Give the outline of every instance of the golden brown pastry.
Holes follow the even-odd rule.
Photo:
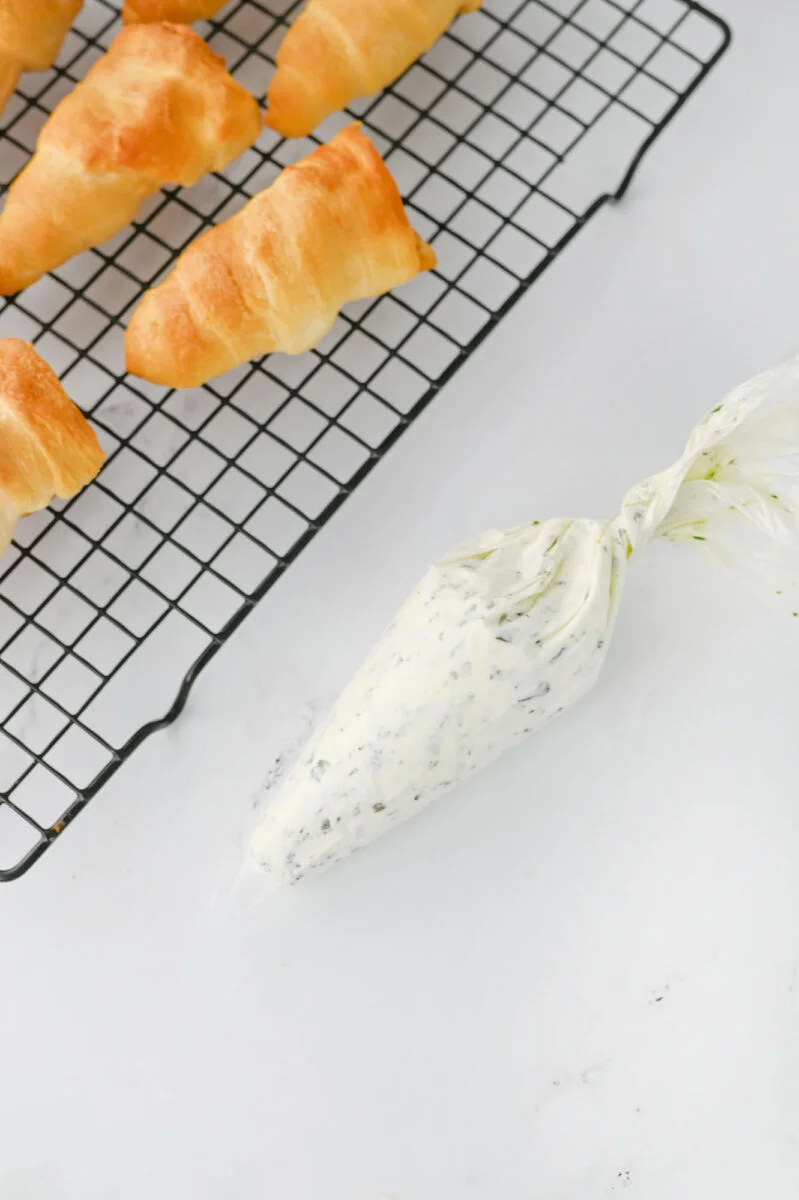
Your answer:
[[[285,37],[276,56],[277,70],[268,89],[267,124],[286,138],[308,135],[325,117],[346,107],[355,98],[367,96],[389,85],[443,34],[458,14],[477,10],[483,0],[310,0]]]
[[[54,63],[58,56],[65,37],[82,6],[84,0],[0,0],[0,112],[1,114],[22,73],[30,71],[44,71]]]
[[[297,354],[314,347],[330,329],[341,307],[350,301],[379,295],[435,265],[435,252],[412,230],[394,180],[370,141],[353,125],[285,171],[232,218],[198,238],[182,255],[164,282],[146,294],[131,319],[125,339],[127,370],[152,382],[173,387],[195,387],[252,358],[276,351]]]
[[[208,172],[223,168],[257,139],[262,124],[256,99],[227,73],[223,59],[215,55],[200,37],[185,25],[161,24],[127,26],[116,37],[106,55],[89,70],[84,81],[57,105],[38,137],[36,153],[11,186],[0,222],[0,295],[16,292],[83,250],[103,243],[134,218],[142,202],[167,183],[191,186]]]
[[[145,23],[168,21],[188,24],[194,21],[213,17],[228,0],[125,0],[122,12],[122,20],[126,23]]]
[[[55,496],[65,499],[72,497],[98,473],[105,458],[94,433],[80,411],[67,396],[54,372],[29,343],[14,339],[1,339],[0,344],[0,554],[8,546],[19,517],[46,507]]]

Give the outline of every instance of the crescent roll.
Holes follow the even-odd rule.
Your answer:
[[[288,31],[276,55],[277,70],[268,89],[267,125],[286,137],[306,136],[329,115],[344,108],[355,99],[370,95],[392,83],[443,34],[458,14],[479,9],[482,0],[308,0],[306,7]]]
[[[127,26],[116,37],[107,53],[88,71],[85,80],[58,104],[40,133],[35,154],[11,186],[0,222],[0,294],[13,294],[82,251],[105,242],[134,218],[142,202],[167,183],[191,186],[207,173],[225,167],[257,139],[262,123],[256,99],[227,73],[223,59],[214,54],[200,37],[185,25],[161,24]]]
[[[122,12],[123,23],[146,23],[162,21],[169,21],[187,24],[197,20],[213,17],[228,0],[125,0]]]
[[[74,20],[82,8],[83,0],[0,0],[0,112],[2,112],[22,73],[43,71],[52,66],[59,54],[63,42]]]
[[[186,249],[165,281],[147,293],[133,314],[125,338],[127,370],[152,382],[173,387],[195,387],[252,358],[277,351],[296,355],[315,346],[331,328],[341,307],[350,301],[379,295],[435,265],[435,252],[412,230],[394,180],[371,142],[353,125],[300,161],[286,168],[270,187],[253,198],[240,213],[202,236]]]
[[[105,457],[92,429],[80,411],[67,396],[54,372],[29,343],[10,338],[0,340],[0,554],[8,546],[19,517],[46,507],[55,496],[68,500],[95,477]]]

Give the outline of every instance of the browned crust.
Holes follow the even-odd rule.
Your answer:
[[[165,22],[123,27],[104,57],[94,64],[81,84],[58,105],[41,133],[36,149],[57,149],[77,160],[88,171],[132,171],[146,174],[159,186],[165,182],[191,184],[208,171],[227,163],[257,138],[261,127],[260,113],[254,97],[228,74],[224,58],[214,53],[201,37],[186,25]]]
[[[56,374],[29,343],[14,338],[0,340],[0,494],[4,507],[21,515],[45,507],[55,495],[66,500],[74,495],[97,474],[105,458],[93,430],[81,412],[66,394]]]
[[[0,56],[18,62],[20,71],[41,71],[49,68],[58,56],[62,43],[74,20],[82,8],[83,0],[3,0],[0,4]]]
[[[194,241],[162,284],[148,292],[132,316],[125,337],[127,370],[155,383],[175,387],[194,387],[253,357],[276,351],[299,353],[319,343],[344,302],[379,295],[435,265],[435,253],[412,229],[393,178],[372,144],[354,124],[301,161],[285,169],[272,186],[254,197],[241,212]]]
[[[307,0],[306,6],[286,34],[276,56],[277,69],[268,88],[266,124],[288,138],[308,135],[329,115],[346,107],[354,98],[368,96],[386,87],[436,42],[459,13],[477,10],[483,0]]]
[[[147,23],[165,21],[187,23],[212,17],[222,8],[227,0],[126,0],[122,12],[123,23]]]
[[[90,69],[84,81],[60,102],[41,131],[33,158],[12,184],[0,222],[0,292],[7,295],[25,287],[81,251],[102,243],[132,221],[142,202],[167,182],[191,187],[207,172],[224,168],[259,137],[262,116],[255,98],[228,74],[223,60],[188,26],[162,23],[128,26],[118,34],[106,55]]]

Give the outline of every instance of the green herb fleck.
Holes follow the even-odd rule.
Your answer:
[[[693,535],[693,540],[701,541],[702,542],[706,541],[706,538],[702,536],[697,535]]]

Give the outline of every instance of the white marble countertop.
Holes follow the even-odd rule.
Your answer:
[[[799,1186],[799,816],[796,737],[799,631],[719,572],[699,548],[657,547],[634,567],[605,677],[590,698],[523,750],[337,871],[238,917],[221,906],[269,771],[335,694],[429,561],[465,535],[537,516],[613,514],[628,484],[673,460],[698,416],[736,383],[797,349],[798,7],[787,0],[722,0],[737,37],[732,50],[652,152],[623,205],[601,213],[510,315],[307,550],[203,675],[179,724],[147,744],[27,877],[0,890],[0,1042],[5,1086],[0,1104],[0,1194],[8,1200],[226,1200],[247,1196],[300,1200],[596,1200],[619,1193],[648,1200],[795,1200]]]

